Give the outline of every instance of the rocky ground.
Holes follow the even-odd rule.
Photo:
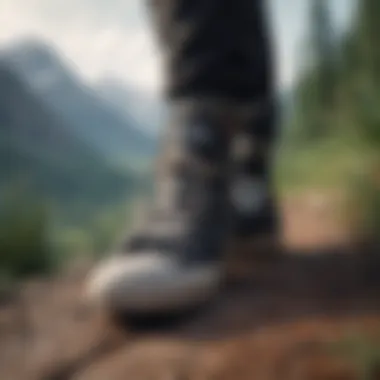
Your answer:
[[[80,296],[85,273],[79,269],[69,271],[60,277],[34,280],[22,285],[17,296],[0,306],[0,379],[9,380],[240,380],[248,379],[329,380],[361,379],[359,358],[367,359],[376,351],[354,359],[333,353],[334,343],[353,336],[367,337],[375,346],[380,334],[380,262],[375,251],[368,247],[354,248],[349,244],[348,233],[334,211],[335,198],[317,193],[284,202],[285,237],[289,252],[274,264],[256,266],[250,281],[227,285],[216,300],[202,311],[177,323],[152,324],[113,326],[99,311],[89,308]],[[374,365],[371,379],[379,378]],[[361,352],[369,347],[364,343]]]

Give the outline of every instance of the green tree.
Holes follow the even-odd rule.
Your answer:
[[[380,25],[378,21],[380,16],[380,2],[375,0],[361,0],[358,4],[357,15],[353,25],[352,31],[349,33],[345,42],[344,53],[344,74],[341,81],[342,92],[346,94],[345,98],[346,104],[345,110],[354,124],[356,135],[360,137],[364,142],[376,148],[380,145],[380,47],[378,43],[378,39],[380,35]]]
[[[334,36],[329,4],[327,0],[313,0],[311,8],[311,35],[309,41],[310,48],[306,71],[299,81],[296,90],[296,116],[294,122],[294,130],[293,139],[300,139],[302,143],[315,141],[328,136],[331,131],[332,125],[332,117],[335,105],[335,95],[337,72],[337,67],[336,44]]]
[[[47,238],[47,233],[49,225],[48,210],[46,204],[40,199],[32,193],[30,188],[20,183],[13,183],[1,190],[0,215],[0,268],[1,272],[16,277],[47,272],[50,268],[50,253]]]

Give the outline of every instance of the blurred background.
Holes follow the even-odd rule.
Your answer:
[[[130,227],[133,204],[151,193],[153,164],[159,134],[165,124],[167,109],[162,97],[161,59],[143,0],[1,0],[0,7],[0,294],[31,275],[52,274],[74,259],[92,260],[101,256]],[[274,39],[277,68],[278,94],[281,106],[281,137],[277,151],[276,178],[279,195],[284,205],[285,221],[290,220],[290,234],[295,242],[308,235],[312,244],[348,239],[377,240],[380,229],[380,1],[373,0],[271,0],[268,4]],[[324,220],[327,208],[329,221]]]
[[[107,249],[117,236],[126,232],[131,215],[131,206],[137,198],[150,192],[152,171],[158,136],[164,125],[167,109],[161,95],[162,88],[161,59],[144,2],[137,0],[83,0],[79,2],[71,0],[3,0],[0,6],[0,195],[1,216],[0,223],[0,277],[16,276],[56,267],[74,255],[99,255]],[[278,94],[282,110],[282,132],[277,169],[279,191],[295,192],[308,186],[347,189],[345,181],[354,174],[365,176],[376,160],[377,141],[380,137],[378,107],[378,76],[377,17],[378,7],[375,1],[335,0],[326,1],[274,0],[268,3],[268,15],[271,20],[277,64]],[[372,181],[370,176],[357,181]]]

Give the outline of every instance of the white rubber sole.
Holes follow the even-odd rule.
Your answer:
[[[86,289],[86,296],[91,303],[97,304],[113,312],[132,313],[156,313],[175,312],[201,304],[209,299],[218,291],[221,275],[221,269],[215,265],[205,266],[196,266],[188,268],[180,266],[170,258],[153,253],[134,256],[115,257],[99,265],[91,274],[88,279]]]

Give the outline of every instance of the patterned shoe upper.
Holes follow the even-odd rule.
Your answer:
[[[131,237],[124,248],[131,253],[152,250],[174,255],[192,263],[219,260],[232,228],[231,208],[228,189],[231,163],[229,159],[230,145],[234,133],[232,111],[226,107],[214,106],[204,103],[193,103],[177,104],[174,108],[170,127],[163,139],[162,155],[157,162],[156,185],[156,194],[153,207],[138,232]]]
[[[243,237],[253,237],[259,234],[277,232],[278,226],[278,219],[271,175],[272,171],[272,151],[274,143],[275,129],[276,124],[274,119],[276,114],[272,102],[258,102],[256,106],[251,108],[252,112],[248,116],[240,133],[235,137],[233,150],[234,164],[231,192],[232,201],[236,216],[235,235]]]

